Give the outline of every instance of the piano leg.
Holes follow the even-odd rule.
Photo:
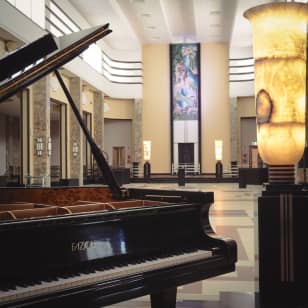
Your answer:
[[[159,292],[152,293],[151,296],[151,307],[154,308],[175,308],[176,306],[176,299],[177,289],[176,287],[172,287],[172,288],[165,289]]]

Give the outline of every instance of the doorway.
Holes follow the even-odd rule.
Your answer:
[[[178,159],[179,165],[186,164],[193,165],[194,163],[194,143],[179,143],[178,146]]]
[[[113,160],[112,167],[115,168],[124,168],[125,166],[125,147],[123,146],[119,146],[121,147],[113,147],[113,156],[112,154]]]
[[[252,143],[256,141],[257,137],[256,136],[256,118],[254,117],[241,117],[240,124],[240,134],[241,138],[240,139],[241,141],[240,146],[240,160],[241,166],[246,167],[248,167],[249,163],[249,148]]]
[[[21,116],[21,95],[19,94],[11,97],[6,101],[0,105],[0,185],[17,185],[22,183],[22,138],[21,129],[22,125]]]

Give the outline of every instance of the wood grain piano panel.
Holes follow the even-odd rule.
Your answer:
[[[0,188],[0,202],[25,202],[42,203],[52,205],[65,206],[74,204],[76,201],[81,200],[101,202],[108,202],[112,201],[112,195],[110,189],[106,187],[65,187],[43,188],[17,188],[9,187],[7,188]]]

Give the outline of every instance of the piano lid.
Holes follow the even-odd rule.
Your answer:
[[[23,88],[30,85],[44,76],[62,66],[74,58],[79,55],[93,43],[110,33],[109,24],[84,30],[57,38],[52,38],[48,37],[44,39],[42,38],[1,59],[0,60],[0,72],[4,71],[2,74],[0,85],[0,103],[2,102]],[[42,47],[42,51],[34,55],[27,58],[27,61],[23,62],[22,54],[26,54],[30,53],[33,49],[38,50]],[[29,64],[33,64],[33,66],[29,68]],[[46,59],[41,60],[45,55]],[[9,65],[11,69],[7,69]],[[15,63],[14,58],[17,59]]]
[[[24,46],[11,52],[0,59],[1,66],[0,75],[0,81],[2,81],[9,78],[15,74],[19,71],[24,69],[28,66],[43,58],[49,54],[57,50],[58,46],[53,37],[50,33],[42,37],[29,44],[24,45]]]
[[[48,50],[51,50],[55,43],[59,48],[44,59],[37,61],[30,67],[22,66],[22,63],[16,64],[9,59],[14,55],[8,55],[6,58],[0,60],[0,72],[5,64],[11,62],[13,66],[10,71],[16,73],[8,79],[3,80],[0,84],[0,103],[7,99],[12,95],[41,78],[54,71],[65,94],[90,146],[94,158],[106,181],[113,193],[114,199],[120,199],[126,195],[126,190],[121,188],[111,170],[100,149],[96,144],[88,129],[85,125],[79,112],[60,74],[57,69],[79,55],[93,43],[110,33],[109,24],[77,32],[58,38],[53,38],[53,40],[40,40],[22,49],[31,52],[34,47],[38,49],[41,44],[50,44],[50,48],[46,48],[44,53],[48,54]],[[15,55],[21,62],[23,58],[19,56],[18,49]],[[18,72],[18,70],[21,66],[25,69]],[[37,56],[31,57],[35,61]],[[8,71],[5,75],[9,75]]]

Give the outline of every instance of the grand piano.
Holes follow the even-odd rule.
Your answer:
[[[63,81],[60,73],[57,69],[77,56],[91,44],[111,32],[107,23],[106,25],[64,37],[62,41],[49,34],[0,60],[0,103],[27,86],[51,72],[55,73],[89,143],[94,157],[111,191],[109,200],[87,204],[91,211],[82,211],[82,203],[67,207],[55,202],[51,205],[30,203],[36,189],[26,188],[28,198],[22,203],[14,199],[18,194],[2,193],[0,208],[0,307],[89,307],[100,307],[149,294],[153,308],[176,308],[176,295],[178,286],[234,271],[237,258],[236,242],[231,239],[219,237],[212,229],[209,220],[209,209],[214,200],[213,192],[196,192],[180,190],[128,189],[119,186],[101,151],[85,126],[70,94]],[[29,210],[34,210],[36,214],[29,214]]]

